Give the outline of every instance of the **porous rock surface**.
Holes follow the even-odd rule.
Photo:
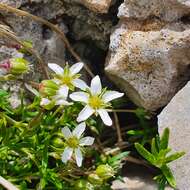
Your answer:
[[[134,103],[148,110],[153,111],[167,104],[179,89],[183,87],[190,77],[189,71],[190,57],[190,26],[187,18],[187,22],[181,22],[183,20],[173,21],[189,14],[189,5],[190,1],[172,1],[168,0],[162,1],[151,0],[151,1],[142,0],[134,1],[127,0],[119,7],[119,13],[120,21],[113,32],[110,39],[109,53],[108,53],[105,70],[109,78],[128,95]],[[156,6],[159,14],[157,16],[154,11]],[[177,17],[170,15],[172,11],[176,13]],[[181,14],[178,14],[177,10],[181,10]],[[176,9],[172,9],[173,5]]]
[[[190,173],[190,139],[190,97],[190,82],[188,82],[184,88],[178,92],[167,106],[166,106],[158,117],[159,132],[162,134],[165,128],[169,128],[170,130],[169,146],[175,151],[184,151],[187,153],[183,157],[171,163],[171,167],[174,172],[174,176],[176,177],[178,188],[180,190],[189,190],[190,184],[190,177],[189,179]]]
[[[190,0],[125,0],[123,4],[120,6],[118,16],[122,18],[128,19],[129,18],[134,18],[143,20],[149,18],[153,16],[159,17],[161,19],[166,21],[170,21],[170,22],[178,19],[190,13]]]
[[[113,0],[74,0],[74,2],[78,2],[78,3],[82,4],[91,10],[98,13],[107,13],[109,8],[111,4],[111,1]]]

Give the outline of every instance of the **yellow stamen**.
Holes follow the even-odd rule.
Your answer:
[[[70,137],[67,141],[69,147],[73,148],[77,148],[79,145],[79,139],[76,137]]]
[[[100,97],[96,96],[93,96],[89,98],[89,103],[90,107],[95,108],[93,109],[97,109],[101,107],[103,103]]]

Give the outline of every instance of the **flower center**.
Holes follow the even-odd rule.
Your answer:
[[[95,109],[100,108],[101,107],[103,102],[102,101],[100,97],[96,96],[93,96],[89,98],[89,103],[90,107],[94,108]]]
[[[72,80],[73,80],[71,76],[67,75],[61,77],[63,78],[61,79],[63,83],[63,84],[67,85],[71,85],[72,84]]]
[[[76,137],[70,137],[67,141],[69,147],[73,148],[77,148],[79,145],[79,139]]]

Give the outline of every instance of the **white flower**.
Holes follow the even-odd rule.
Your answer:
[[[66,146],[64,151],[62,155],[62,161],[63,163],[67,163],[67,161],[71,159],[71,158],[74,153],[75,160],[76,158],[76,162],[79,168],[80,167],[82,166],[82,162],[83,158],[81,149],[82,149],[83,146],[89,146],[93,144],[94,142],[94,138],[92,137],[86,136],[88,137],[81,137],[85,130],[86,126],[86,125],[84,122],[80,124],[71,132],[69,128],[68,127],[64,127],[62,130],[62,132],[66,141],[67,146]]]
[[[65,86],[59,86],[61,87],[57,90],[56,95],[52,96],[53,97],[42,98],[40,104],[42,106],[46,106],[51,105],[53,108],[53,105],[64,105],[69,106],[67,105],[72,105],[73,103],[67,101],[68,94],[69,90],[67,86],[63,85]]]
[[[86,104],[82,111],[80,112],[78,117],[77,120],[79,122],[83,121],[87,119],[93,114],[95,113],[96,115],[99,114],[101,118],[105,125],[111,126],[112,125],[112,121],[108,113],[105,108],[110,106],[110,103],[108,103],[114,99],[121,97],[125,94],[124,93],[120,93],[116,91],[106,91],[106,89],[102,89],[101,81],[100,80],[99,76],[96,76],[92,79],[90,88],[86,91],[88,92],[75,92],[70,95],[70,97],[72,100],[81,102],[85,104]]]
[[[54,63],[50,63],[49,62],[48,67],[55,72],[54,78],[55,76],[55,81],[59,83],[60,84],[65,85],[69,87],[69,89],[74,90],[75,87],[82,89],[80,90],[85,90],[87,87],[86,83],[83,80],[79,79],[80,75],[81,74],[78,74],[83,67],[84,64],[81,62],[80,62],[73,65],[69,68],[69,67],[67,64],[64,69],[58,65]]]

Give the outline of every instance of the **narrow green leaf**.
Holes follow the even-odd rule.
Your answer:
[[[169,128],[166,128],[164,131],[160,141],[160,149],[166,149],[168,146],[169,139],[169,135],[170,131],[169,133]]]
[[[176,182],[171,170],[170,169],[167,165],[163,165],[161,168],[161,170],[166,178],[171,187],[176,188]]]
[[[123,152],[115,156],[110,159],[109,160],[110,163],[112,163],[119,160],[119,161],[128,156],[130,152],[128,151],[124,152]]]
[[[169,148],[165,149],[160,150],[160,152],[158,154],[157,159],[161,159],[165,158],[167,154],[171,151],[171,148]]]
[[[178,159],[183,156],[184,156],[185,152],[178,152],[176,153],[175,153],[167,157],[166,156],[165,163],[168,163]]]
[[[141,156],[142,156],[148,161],[152,164],[154,165],[156,159],[155,158],[153,154],[152,154],[147,150],[140,144],[139,143],[135,143],[135,147]]]
[[[158,147],[156,146],[156,142],[155,138],[153,138],[151,144],[151,153],[156,156],[158,155]]]

